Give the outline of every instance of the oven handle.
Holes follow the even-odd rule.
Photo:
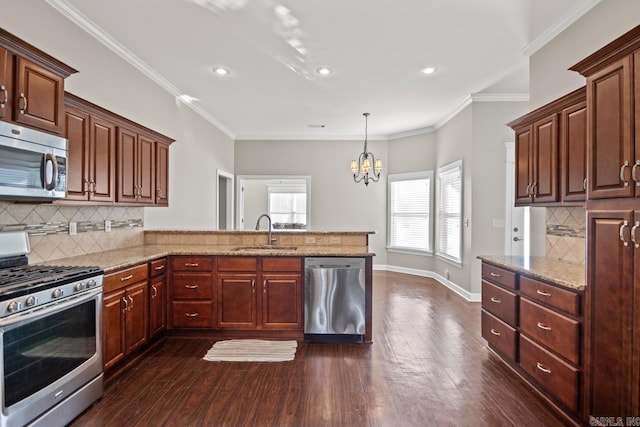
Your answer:
[[[0,320],[0,327],[12,326],[18,323],[22,323],[25,321],[32,320],[58,311],[72,305],[76,305],[87,301],[93,299],[98,295],[102,294],[102,288],[96,289],[80,295],[76,297],[70,297],[63,300],[55,302],[42,308],[37,308],[11,316],[5,318]]]

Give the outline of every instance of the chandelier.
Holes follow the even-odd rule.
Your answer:
[[[365,120],[365,130],[364,151],[359,156],[357,161],[355,160],[351,160],[351,170],[353,174],[353,178],[356,183],[363,181],[366,187],[370,181],[377,182],[379,181],[380,175],[382,168],[382,160],[376,160],[373,153],[367,151],[367,124],[369,113],[363,113]],[[373,164],[373,171],[371,169]]]

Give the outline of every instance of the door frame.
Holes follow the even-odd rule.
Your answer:
[[[226,185],[226,197],[225,201],[226,205],[226,230],[234,230],[234,224],[234,175],[219,169],[217,169],[216,178],[216,229],[220,230],[220,221],[219,217],[220,207],[220,178],[224,178]]]

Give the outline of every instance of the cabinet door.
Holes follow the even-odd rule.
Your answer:
[[[126,288],[126,297],[128,304],[126,315],[126,331],[125,333],[126,351],[128,353],[143,345],[147,341],[148,321],[148,306],[149,302],[148,295],[148,284],[146,281]]]
[[[90,147],[89,138],[89,115],[81,110],[68,106],[65,108],[64,131],[64,136],[68,139],[67,168],[67,192],[66,199],[73,200],[87,200],[89,196],[90,185],[89,178],[89,151]]]
[[[166,276],[162,275],[154,278],[151,282],[150,287],[150,308],[149,312],[150,332],[150,337],[153,337],[164,330],[166,325],[166,314],[165,293]]]
[[[158,205],[168,205],[168,185],[169,179],[168,175],[169,171],[169,165],[168,161],[169,151],[169,146],[157,142],[156,147],[156,161],[155,176],[156,192],[155,203]]]
[[[219,275],[218,282],[218,328],[229,328],[252,329],[257,326],[256,317],[256,275]]]
[[[125,357],[125,315],[126,311],[124,299],[125,297],[125,290],[120,290],[105,294],[103,304],[103,367],[107,369]]]
[[[155,199],[155,141],[139,134],[138,141],[138,146],[136,151],[137,157],[136,165],[138,169],[137,171],[138,191],[138,201],[141,203],[146,203],[150,204],[154,203]]]
[[[632,336],[634,284],[633,273],[633,247],[631,243],[626,244],[621,241],[630,242],[630,226],[633,216],[632,211],[620,210],[618,211],[588,211],[588,252],[585,322],[585,385],[588,398],[586,415],[601,416],[620,415],[635,415],[628,412],[632,393]]]
[[[16,56],[16,69],[17,75],[15,91],[15,100],[14,121],[55,133],[62,132],[64,82],[63,78],[24,58]]]
[[[630,185],[633,153],[633,148],[631,143],[632,129],[631,110],[632,106],[631,87],[631,60],[629,56],[613,63],[607,67],[587,78],[587,102],[588,106],[587,131],[589,149],[588,154],[589,165],[588,192],[588,199],[628,197],[635,194],[634,186]]]
[[[262,286],[262,326],[266,329],[297,329],[302,330],[302,280],[300,275],[290,274],[264,274]]]
[[[635,116],[635,147],[634,151],[635,157],[634,165],[635,169],[635,176],[631,177],[634,179],[636,187],[636,197],[640,197],[640,51],[637,51],[634,55],[634,73],[635,79],[634,84]]]
[[[12,77],[10,63],[12,60],[12,55],[4,48],[0,47],[0,118],[10,118],[11,108],[11,84],[10,84]]]
[[[118,131],[117,158],[117,194],[116,201],[121,202],[136,202],[138,193],[137,184],[137,169],[136,165],[137,157],[137,134],[119,126]]]
[[[557,116],[555,113],[534,123],[533,128],[533,132],[534,148],[532,157],[533,173],[533,182],[531,191],[534,195],[533,201],[540,203],[553,202],[558,201],[557,179],[558,173],[558,155]]]
[[[561,197],[562,201],[584,201],[586,198],[586,185],[587,172],[586,168],[587,162],[587,138],[586,134],[587,126],[587,119],[586,102],[581,102],[563,110],[561,114],[561,131],[562,191]]]
[[[112,123],[102,118],[91,116],[90,121],[89,135],[90,147],[90,180],[91,184],[90,199],[97,201],[113,202],[115,198],[116,146],[116,126]]]
[[[533,175],[531,167],[532,137],[531,126],[516,131],[515,158],[515,181],[516,195],[515,204],[520,205],[531,203],[531,194],[530,189]]]

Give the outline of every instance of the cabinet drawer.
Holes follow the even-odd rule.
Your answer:
[[[146,280],[147,280],[148,274],[147,263],[116,272],[105,276],[103,284],[104,289],[104,293],[123,288],[131,284]]]
[[[516,361],[517,347],[517,334],[516,330],[484,310],[482,310],[482,336],[494,347],[507,358],[512,361]]]
[[[210,273],[177,273],[172,275],[172,299],[211,299],[212,295],[212,278]]]
[[[174,301],[172,304],[172,326],[176,328],[213,328],[213,316],[212,303],[207,301],[197,302],[178,302]]]
[[[522,293],[530,298],[550,305],[564,311],[575,315],[579,315],[580,307],[580,299],[578,293],[567,290],[526,277],[520,276],[520,289]]]
[[[218,271],[228,271],[233,272],[238,271],[247,272],[251,272],[255,273],[257,270],[257,257],[239,257],[231,256],[229,257],[218,257],[217,267]]]
[[[517,295],[504,289],[482,280],[482,307],[486,310],[507,323],[513,326],[516,326],[517,311]]]
[[[152,277],[167,273],[166,272],[167,261],[165,257],[161,259],[152,261],[149,264],[149,273],[151,277]]]
[[[579,374],[576,368],[568,364],[533,342],[521,334],[520,339],[520,367],[531,376],[546,390],[571,409],[576,411],[578,406],[578,388]]]
[[[568,360],[578,366],[579,360],[579,343],[580,323],[551,310],[541,306],[525,298],[520,298],[520,330],[524,333]]]
[[[292,257],[262,257],[262,271],[269,272],[302,272],[302,258]]]
[[[172,269],[175,271],[213,271],[213,257],[173,257],[172,260]]]
[[[482,278],[491,282],[496,283],[508,287],[512,289],[517,289],[516,280],[516,273],[497,267],[493,266],[489,264],[483,263],[482,266]]]

